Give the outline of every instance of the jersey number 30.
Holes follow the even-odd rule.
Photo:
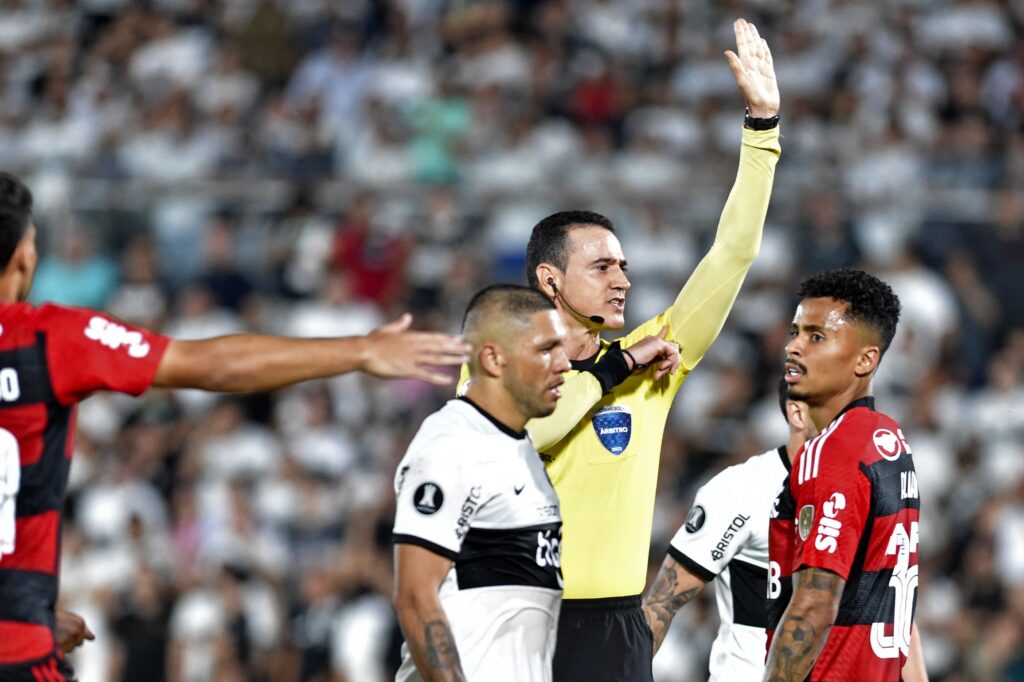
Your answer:
[[[5,554],[13,554],[15,546],[16,514],[15,504],[20,485],[20,449],[17,439],[10,431],[0,428],[0,558]]]
[[[877,622],[871,625],[871,647],[876,656],[883,659],[897,658],[901,653],[905,658],[909,653],[915,598],[915,594],[918,584],[918,565],[909,565],[910,554],[917,551],[919,532],[917,522],[911,522],[909,534],[903,523],[897,523],[887,546],[886,555],[897,555],[897,561],[888,585],[895,590],[893,622],[891,635],[885,635],[886,624]]]

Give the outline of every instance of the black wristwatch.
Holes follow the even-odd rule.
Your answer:
[[[744,119],[744,126],[749,129],[759,131],[770,130],[776,128],[779,124],[780,118],[779,114],[769,118],[755,118],[750,115],[749,109],[746,109]]]

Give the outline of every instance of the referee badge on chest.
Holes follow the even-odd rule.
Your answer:
[[[597,410],[592,417],[592,423],[596,434],[602,445],[613,455],[620,455],[628,446],[630,441],[632,427],[629,407],[617,405],[612,405]]]

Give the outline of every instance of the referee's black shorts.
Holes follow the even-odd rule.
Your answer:
[[[562,600],[553,668],[553,682],[652,682],[653,635],[644,617],[639,596],[610,598]]]

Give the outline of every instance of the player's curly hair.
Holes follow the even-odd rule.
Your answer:
[[[826,297],[849,303],[848,315],[855,320],[866,323],[878,333],[880,341],[880,349],[883,355],[889,347],[895,333],[901,310],[899,299],[888,284],[864,271],[848,268],[823,271],[808,278],[799,285],[798,294],[801,299]]]
[[[0,172],[0,268],[5,268],[12,256],[17,246],[28,229],[32,211],[33,199],[31,191],[14,175],[4,172]]]
[[[564,272],[568,262],[566,243],[570,230],[577,227],[590,226],[599,226],[615,234],[614,227],[610,219],[596,212],[576,210],[559,212],[546,217],[536,224],[532,231],[527,247],[526,256],[526,278],[530,287],[537,289],[539,285],[536,275],[536,267],[543,263],[550,263]]]

